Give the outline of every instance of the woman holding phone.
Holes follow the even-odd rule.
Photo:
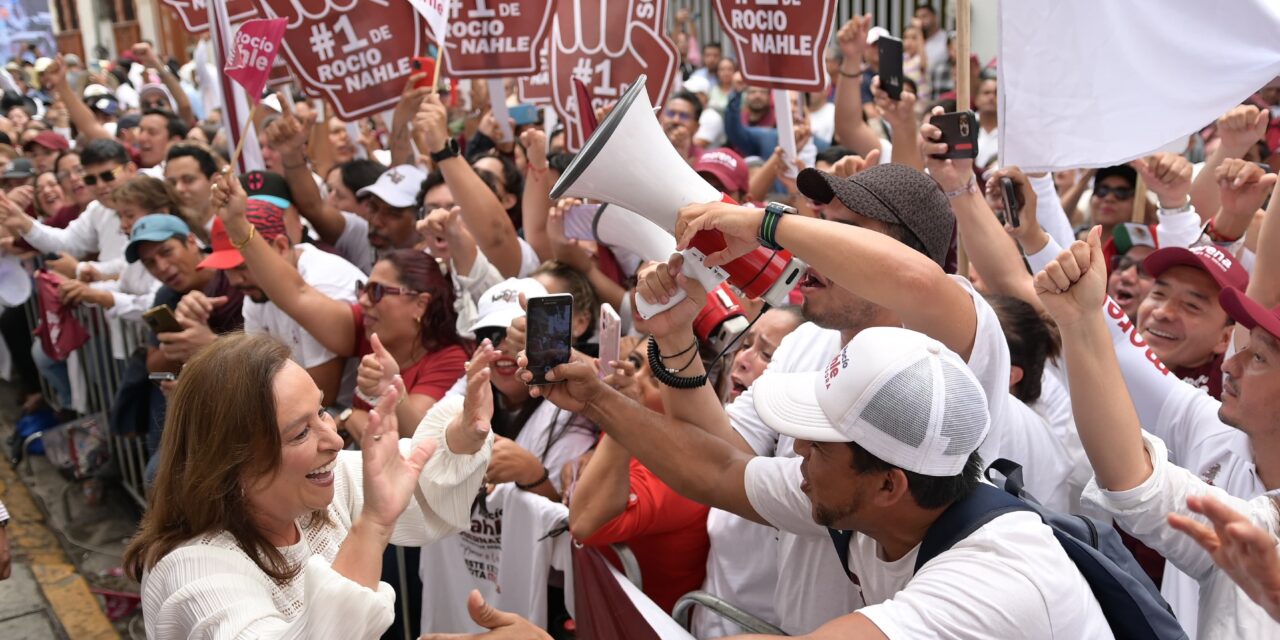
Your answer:
[[[386,544],[424,545],[457,532],[468,524],[470,506],[488,462],[492,444],[488,423],[493,410],[481,393],[417,426],[411,438],[399,439],[396,407],[400,391],[389,390],[371,413],[358,452],[344,451],[333,420],[322,408],[322,394],[305,370],[290,360],[288,347],[266,335],[227,334],[189,360],[170,400],[162,460],[146,515],[124,556],[125,567],[140,583],[148,637],[250,637],[377,638],[392,624],[395,591],[378,580]],[[421,492],[420,508],[405,509],[414,492]]]
[[[225,171],[217,176],[211,200],[233,244],[238,247],[250,271],[265,294],[327,349],[340,356],[361,357],[357,385],[357,397],[351,412],[340,415],[339,426],[361,441],[371,407],[395,386],[403,399],[395,408],[402,435],[409,435],[431,408],[463,374],[472,345],[457,333],[453,289],[432,258],[417,250],[394,250],[381,256],[360,289],[356,305],[330,298],[305,282],[299,272],[255,232],[245,216],[246,196],[238,180],[229,180]]]

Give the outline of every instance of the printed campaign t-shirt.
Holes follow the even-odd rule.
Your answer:
[[[995,518],[913,573],[920,545],[894,561],[884,560],[879,544],[867,535],[855,534],[849,544],[849,571],[857,576],[862,589],[858,612],[867,617],[889,638],[1079,638],[1102,639],[1114,637],[1091,588],[1039,516],[1030,512],[1014,512]],[[757,513],[779,529],[824,542],[830,550],[828,560],[838,564],[827,529],[812,520],[812,503],[801,490],[801,459],[756,457],[748,463],[745,474],[747,496]]]

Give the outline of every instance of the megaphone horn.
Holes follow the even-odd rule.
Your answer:
[[[555,199],[567,196],[593,199],[611,203],[643,217],[669,235],[673,235],[679,210],[690,204],[724,201],[732,202],[697,174],[672,146],[657,119],[645,88],[647,76],[640,75],[590,137],[551,190],[550,196]],[[774,306],[785,303],[807,266],[788,252],[760,248],[728,263],[718,272],[702,265],[705,256],[725,248],[723,237],[716,231],[699,232],[685,253],[686,272],[710,290],[726,278],[750,298],[763,298]],[[677,303],[684,297],[683,292],[663,306],[639,304],[638,309],[645,318]]]

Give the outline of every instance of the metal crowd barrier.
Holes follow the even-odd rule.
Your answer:
[[[39,383],[46,401],[57,409],[75,409],[87,415],[109,415],[121,383],[127,358],[140,346],[146,344],[148,332],[145,326],[139,323],[108,319],[99,307],[83,305],[74,309],[73,316],[85,327],[90,339],[75,352],[80,366],[79,372],[69,369],[68,374],[73,377],[83,374],[84,384],[84,406],[62,407],[56,393],[42,374]],[[141,508],[146,507],[145,469],[150,455],[144,434],[116,434],[111,431],[108,438],[110,455],[119,475],[122,487]],[[38,296],[33,293],[25,306],[32,329],[38,326],[41,317]],[[104,431],[110,432],[110,427],[103,424]]]
[[[779,628],[712,594],[702,591],[693,591],[681,597],[677,602],[673,610],[672,616],[684,629],[692,631],[692,610],[695,605],[702,606],[712,612],[737,624],[749,633],[784,636],[789,635]]]

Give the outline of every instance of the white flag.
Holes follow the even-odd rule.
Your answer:
[[[448,25],[449,0],[408,0],[414,9],[427,21],[430,31],[438,46],[443,48]]]
[[[1203,0],[1021,0],[1000,2],[999,89],[999,127],[1001,164],[1036,171],[1120,164],[1172,145],[1182,149],[1188,135],[1207,125],[1280,74],[1280,3],[1275,0],[1232,0],[1228,3]]]

